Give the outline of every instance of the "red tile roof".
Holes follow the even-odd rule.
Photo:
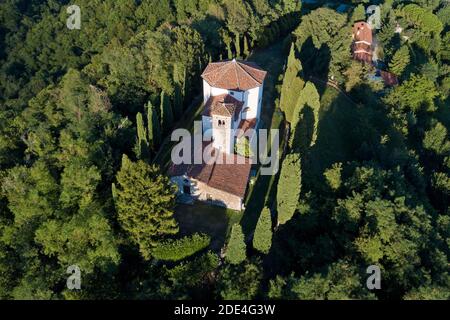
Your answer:
[[[267,73],[254,63],[245,61],[238,61],[234,59],[232,60],[209,63],[202,74],[202,78],[210,84],[211,86],[224,89],[244,91],[253,88],[261,86]]]
[[[353,57],[354,59],[368,63],[372,63],[372,45],[373,41],[372,30],[369,24],[365,22],[356,22],[353,27],[353,46],[352,44]]]
[[[398,79],[396,75],[392,73],[385,71],[381,70],[381,76],[385,84],[385,85],[389,86],[393,86],[398,85]]]
[[[202,182],[213,188],[244,198],[247,187],[251,166],[251,160],[235,154],[226,154],[221,152],[216,149],[212,149],[213,156],[215,160],[210,163],[194,164],[186,164],[176,165],[172,164],[169,170],[169,176],[180,176],[184,175]],[[203,149],[205,148],[208,143],[203,145]]]
[[[353,52],[353,58],[356,60],[368,63],[372,63],[372,53],[365,52],[363,51]]]
[[[228,117],[234,116],[235,121],[239,115],[244,103],[236,99],[232,96],[228,94],[223,94],[216,96],[210,96],[210,97],[205,104],[204,110],[202,114],[206,116],[218,115]]]
[[[355,42],[365,42],[370,45],[372,45],[373,39],[372,30],[370,26],[367,22],[361,21],[360,22],[356,22],[353,27],[353,38]]]

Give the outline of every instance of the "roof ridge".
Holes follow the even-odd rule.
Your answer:
[[[239,77],[238,76],[236,66],[234,69],[237,82],[237,88],[241,88],[240,87]],[[232,63],[234,62],[235,65],[239,65],[239,63],[235,60],[233,58],[233,62]]]
[[[252,75],[241,66],[240,63],[237,63],[237,64],[239,67],[240,68],[253,79],[258,83],[261,84],[263,83],[260,82]],[[254,69],[256,69],[255,67]]]
[[[215,85],[218,81],[222,79],[224,74],[223,69],[224,68],[232,64],[230,63],[223,63],[223,65],[219,67],[220,74],[214,82],[213,85]]]

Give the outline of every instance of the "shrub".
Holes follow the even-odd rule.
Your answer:
[[[271,217],[269,209],[266,206],[262,211],[257,223],[253,239],[253,247],[262,253],[267,254],[270,249],[272,241],[272,224]]]
[[[229,263],[234,264],[238,264],[242,262],[246,259],[246,247],[242,230],[242,227],[237,223],[232,226],[230,239],[228,243],[228,247],[226,253],[226,259]]]
[[[199,234],[197,233],[191,236],[187,236],[180,239],[171,239],[160,243],[153,249],[152,253],[153,257],[160,260],[173,261],[178,261],[190,256],[203,249],[209,246],[210,242],[210,237],[204,234]]]

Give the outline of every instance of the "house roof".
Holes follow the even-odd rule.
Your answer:
[[[230,117],[234,116],[235,121],[237,119],[242,108],[244,103],[236,99],[232,96],[228,94],[224,94],[216,96],[210,96],[210,97],[205,104],[205,107],[202,115],[208,116],[217,115],[226,117]]]
[[[353,38],[355,43],[362,42],[360,43],[365,43],[368,45],[372,45],[373,41],[372,30],[370,26],[367,22],[362,21],[358,21],[357,23],[356,21],[353,27]]]
[[[372,53],[361,50],[362,51],[354,51],[353,56],[354,59],[360,61],[368,63],[372,63]]]
[[[245,61],[239,61],[234,59],[225,61],[209,63],[202,74],[202,78],[210,85],[214,87],[230,90],[244,91],[253,88],[261,86],[267,73],[254,63]]]
[[[396,75],[390,72],[389,72],[382,70],[381,71],[381,76],[384,82],[387,86],[393,86],[398,85],[398,79]]]
[[[185,175],[190,178],[198,180],[206,184],[210,187],[244,198],[247,187],[250,171],[252,165],[250,159],[234,154],[228,154],[221,152],[215,148],[211,148],[213,157],[213,161],[205,162],[204,161],[200,164],[182,164],[178,165],[172,164],[169,170],[169,176],[181,176]],[[210,142],[208,142],[203,144],[202,152]]]

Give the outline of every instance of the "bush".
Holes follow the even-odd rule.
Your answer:
[[[268,208],[264,207],[258,220],[253,239],[253,247],[262,253],[266,254],[269,252],[272,242],[272,224],[270,212]]]
[[[229,263],[234,264],[238,264],[242,262],[246,259],[246,245],[244,240],[244,236],[242,231],[242,227],[237,223],[232,226],[231,235],[228,243],[228,247],[226,253],[226,259]]]
[[[197,233],[191,236],[187,236],[180,239],[171,239],[160,243],[153,249],[152,253],[153,257],[160,260],[173,261],[178,261],[190,256],[201,250],[202,250],[209,246],[210,242],[210,237],[204,234],[199,234]]]

